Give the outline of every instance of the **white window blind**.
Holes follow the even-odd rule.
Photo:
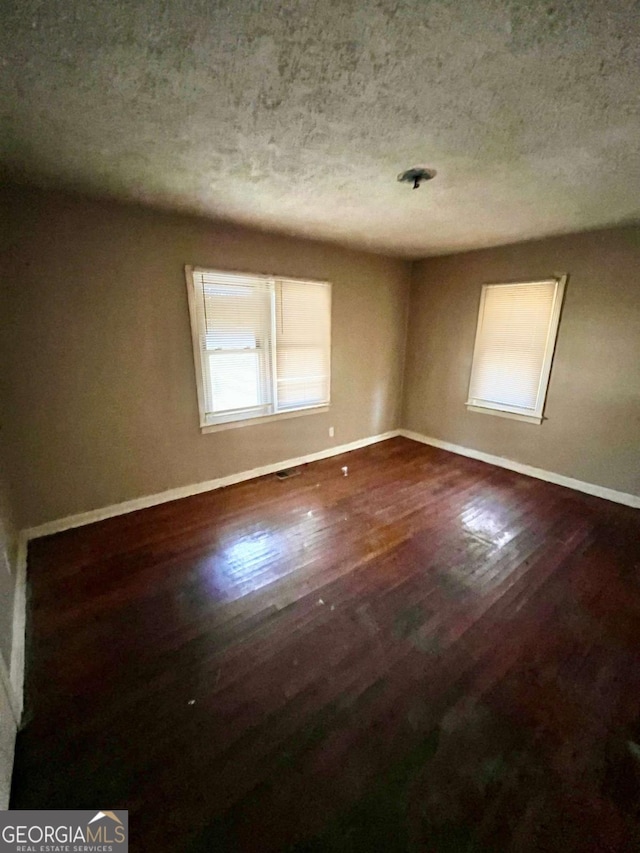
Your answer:
[[[268,412],[268,387],[269,383],[268,354],[270,346],[270,294],[264,283],[202,272],[197,274],[202,292],[202,314],[200,339],[206,411],[213,415],[250,410],[259,415]]]
[[[559,279],[513,284],[483,285],[478,321],[467,405],[473,409],[484,409],[518,416],[522,419],[541,423],[566,277]]]
[[[282,409],[321,403],[329,399],[330,360],[330,291],[326,284],[316,284],[289,280],[276,282],[276,342],[277,364],[277,406]]]
[[[186,269],[201,426],[227,423],[327,405],[330,398],[330,350],[331,288],[328,283],[303,281],[191,268]]]

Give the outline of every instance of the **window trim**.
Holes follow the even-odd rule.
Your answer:
[[[189,315],[196,384],[200,430],[203,434],[265,423],[277,420],[324,413],[331,409],[332,334],[329,339],[329,399],[325,401],[295,408],[290,408],[265,414],[252,415],[245,410],[236,413],[228,412],[229,419],[208,420],[205,403],[204,380],[199,338],[197,301],[199,297],[194,279],[194,273],[221,272],[231,275],[248,276],[265,282],[286,281],[307,282],[313,285],[326,285],[329,289],[329,312],[330,324],[332,319],[332,286],[329,281],[316,279],[268,274],[190,265],[184,265],[184,271],[187,288]],[[271,326],[272,324],[271,354],[272,360],[275,365],[275,312],[272,306],[276,295],[272,295]],[[273,370],[271,380],[275,406],[277,400],[275,386],[275,370]]]
[[[278,412],[266,415],[240,418],[223,422],[203,424],[200,425],[200,430],[202,434],[222,431],[241,427],[266,423],[273,421],[299,417],[316,414],[326,413],[330,411],[330,405],[323,403],[303,408]]]
[[[468,411],[508,418],[540,425],[544,419],[544,411],[557,339],[567,277],[567,273],[548,278],[525,281],[490,283],[482,285],[469,380],[468,398],[465,405]],[[530,286],[535,284],[554,284],[555,288],[550,319],[545,346],[544,358],[539,381],[535,407],[533,411],[519,407],[485,401],[471,397],[471,386],[475,360],[480,340],[487,289],[504,286]]]

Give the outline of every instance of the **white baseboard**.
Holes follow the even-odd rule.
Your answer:
[[[26,580],[28,537],[23,530],[19,535],[16,565],[16,582],[14,594],[12,649],[10,667],[10,680],[17,715],[16,719],[19,726],[21,720],[24,704],[25,651],[26,633]]]
[[[458,445],[408,430],[400,429],[399,434],[407,438],[461,455],[475,459],[549,482],[635,508],[640,508],[640,496],[622,492],[595,484],[582,481],[553,472],[538,468],[503,457],[497,456],[467,447]]]
[[[98,509],[80,513],[25,529],[23,533],[27,541],[67,530],[178,499],[214,490],[289,468],[359,449],[400,435],[400,430],[393,430],[378,435],[372,436],[298,457],[280,461],[256,468],[219,478],[172,489]]]
[[[16,736],[17,732],[17,722],[11,687],[9,681],[9,675],[1,655],[0,656],[0,810],[7,810],[9,806],[12,773],[13,769]]]
[[[15,727],[17,727],[19,720],[19,712],[11,680],[11,676],[9,668],[5,662],[4,656],[0,653],[0,687],[3,691],[9,705],[10,715],[13,721]],[[5,735],[5,727],[2,715],[0,715],[0,734]],[[2,704],[3,712],[7,712],[4,704]],[[3,750],[1,743],[0,745],[0,755]]]
[[[16,735],[20,725],[23,711],[24,693],[26,590],[26,564],[27,542],[25,534],[19,534],[17,553],[15,563],[10,566],[15,579],[11,655],[11,660],[7,663],[0,653],[0,810],[8,810],[14,759]]]

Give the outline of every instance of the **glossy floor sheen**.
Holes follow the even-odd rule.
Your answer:
[[[103,522],[32,543],[29,554],[28,724],[19,737],[12,806],[16,808],[129,808],[132,846],[135,851],[564,851],[632,851],[640,840],[640,512],[399,438],[304,467],[300,476],[283,482],[268,477]]]

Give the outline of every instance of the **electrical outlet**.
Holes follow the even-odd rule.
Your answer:
[[[335,427],[331,426],[329,428],[329,437],[334,437],[334,428]]]

